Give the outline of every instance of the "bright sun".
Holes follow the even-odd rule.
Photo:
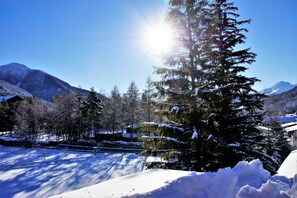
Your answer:
[[[173,28],[168,25],[164,24],[161,25],[151,26],[147,28],[145,32],[144,33],[144,39],[145,45],[148,50],[154,54],[161,55],[170,52],[174,46],[175,42],[174,34],[173,32]]]

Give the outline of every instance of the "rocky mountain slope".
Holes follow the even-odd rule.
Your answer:
[[[17,95],[25,97],[28,96],[29,96],[33,95],[28,92],[20,88],[5,81],[1,80],[0,81],[0,95],[4,96],[5,95],[14,96],[12,95]]]
[[[73,87],[67,83],[51,75],[39,70],[35,70],[31,69],[24,65],[17,63],[12,63],[6,65],[0,66],[0,79],[18,87],[28,92],[33,95],[46,101],[52,101],[53,96],[57,94],[64,94],[68,92],[73,93],[71,94],[76,94],[79,90],[83,92],[83,94],[87,94],[88,91],[80,89]]]
[[[270,114],[282,115],[284,114],[293,113],[297,112],[297,87],[294,87],[294,88],[286,92],[276,95],[271,96],[266,99],[265,102],[264,108],[266,112],[267,112]]]

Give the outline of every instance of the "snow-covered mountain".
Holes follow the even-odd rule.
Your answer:
[[[20,88],[5,81],[1,80],[0,81],[0,95],[2,96],[7,95],[14,96],[12,95],[26,96],[24,97],[28,96],[32,96],[33,95],[28,92]]]
[[[280,94],[284,92],[286,92],[294,88],[297,85],[292,85],[291,83],[287,82],[281,81],[269,88],[263,89],[265,90],[260,91],[260,93],[263,93],[267,95],[275,95]]]
[[[35,70],[31,69],[24,65],[17,63],[13,63],[1,66],[0,67],[0,79],[16,86],[28,92],[37,97],[47,101],[52,101],[53,96],[56,94],[64,94],[68,92],[73,93],[73,94],[77,93],[78,88],[72,87],[67,83],[51,75],[39,70]],[[82,92],[86,93],[86,90],[82,90]]]

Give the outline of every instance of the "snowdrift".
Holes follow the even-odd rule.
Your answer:
[[[261,197],[297,197],[297,175],[292,178],[288,178],[284,176],[271,176],[268,171],[264,170],[262,163],[258,160],[254,160],[250,162],[240,162],[233,168],[227,168],[221,169],[217,172],[213,173],[202,173],[181,171],[171,170],[153,169],[127,176],[110,180],[105,182],[78,190],[58,195],[53,197],[60,198],[87,197],[160,197],[173,197],[224,198],[236,197],[240,198]]]
[[[290,178],[294,177],[297,172],[297,150],[293,150],[295,151],[292,151],[282,164],[278,170],[279,171],[277,171],[279,175],[285,176],[289,178]]]

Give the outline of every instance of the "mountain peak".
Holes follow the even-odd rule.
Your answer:
[[[281,81],[277,83],[273,86],[293,86],[291,83],[283,81]]]
[[[7,65],[0,66],[1,71],[8,73],[14,73],[21,76],[25,76],[30,70],[28,67],[22,64],[16,63],[11,63],[9,64],[5,64]]]
[[[18,69],[31,70],[26,66],[25,65],[18,63],[15,62],[11,63],[4,65],[0,66],[6,68],[12,68],[10,69],[14,68]]]
[[[267,88],[259,92],[269,95],[275,95],[280,94],[284,92],[286,92],[294,88],[295,86],[288,82],[282,81],[281,81],[277,83],[276,84],[269,88]]]

